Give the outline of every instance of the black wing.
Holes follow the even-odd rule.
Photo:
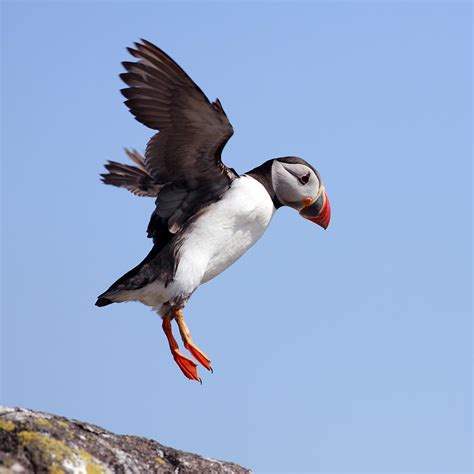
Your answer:
[[[237,175],[233,170],[226,167],[221,160],[221,151],[233,133],[233,129],[219,101],[211,103],[200,89],[183,70],[167,55],[145,39],[140,43],[135,43],[135,49],[129,48],[129,52],[139,61],[122,63],[127,72],[120,75],[122,80],[129,86],[121,91],[127,99],[125,103],[138,121],[159,132],[150,139],[146,148],[144,166],[154,183],[163,186],[159,193],[155,214],[167,223],[170,233],[176,233],[191,216],[206,204],[216,201],[230,185]]]

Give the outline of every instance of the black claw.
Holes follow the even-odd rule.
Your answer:
[[[200,377],[198,377],[200,385],[201,384],[202,386],[202,381]]]
[[[209,371],[213,374],[214,372],[212,367],[209,367]]]

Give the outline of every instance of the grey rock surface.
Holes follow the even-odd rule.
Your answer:
[[[200,473],[229,473],[242,474],[250,471],[233,463],[214,460],[164,446],[153,440],[136,436],[118,435],[94,425],[49,414],[21,408],[10,408],[0,407],[0,474],[9,473],[48,473],[52,474],[69,473],[79,474],[122,473],[171,473],[175,474]]]

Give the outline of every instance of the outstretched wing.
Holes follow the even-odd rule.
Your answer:
[[[233,133],[233,129],[219,101],[211,103],[200,89],[183,70],[180,66],[161,50],[146,40],[141,40],[141,43],[135,43],[135,49],[128,49],[131,54],[138,61],[122,63],[126,70],[120,77],[129,86],[121,91],[126,98],[125,103],[138,121],[159,132],[149,140],[145,153],[144,168],[152,178],[153,182],[164,187],[158,197],[156,214],[167,221],[170,232],[176,233],[191,215],[203,206],[218,199],[238,175],[231,169],[226,167],[221,160],[221,151]]]
[[[137,165],[135,166],[123,164],[113,161],[108,161],[105,167],[108,172],[101,175],[103,183],[119,187],[123,187],[138,196],[157,197],[163,186],[154,183],[153,179],[146,169],[143,156],[135,150],[131,151],[125,148],[126,155]]]

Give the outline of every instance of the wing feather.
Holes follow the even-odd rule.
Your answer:
[[[238,175],[233,170],[226,167],[221,160],[221,152],[234,131],[219,100],[211,103],[202,91],[173,59],[153,44],[144,40],[127,49],[136,60],[122,62],[126,72],[119,75],[128,87],[121,91],[126,99],[125,103],[137,120],[148,127],[158,131],[147,144],[143,166],[155,184],[164,185],[178,195],[186,192],[186,197],[174,199],[174,211],[170,201],[163,200],[163,209],[160,214],[160,195],[157,201],[156,215],[168,216],[168,227],[172,233],[178,232],[186,221],[201,207],[218,199]]]

